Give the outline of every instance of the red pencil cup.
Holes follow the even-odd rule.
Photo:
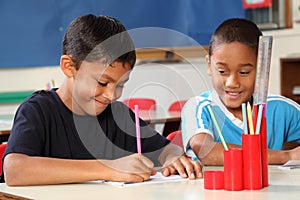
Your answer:
[[[261,154],[261,141],[260,134],[251,135],[247,134],[242,134],[242,141],[243,157],[244,163],[243,161],[244,169],[244,189],[251,190],[257,190],[262,188],[262,175]]]
[[[224,172],[219,170],[206,170],[208,171],[204,171],[204,189],[216,190],[220,190],[224,189]]]
[[[236,191],[243,190],[243,150],[240,148],[230,148],[228,151],[224,149],[224,188],[225,190]]]
[[[266,122],[266,118],[264,115],[262,119],[261,130],[261,149],[262,163],[261,161],[262,167],[262,187],[267,187],[268,185],[268,167],[267,150],[267,133]]]

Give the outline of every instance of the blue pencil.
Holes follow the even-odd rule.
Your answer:
[[[242,112],[244,127],[244,134],[248,134],[248,128],[247,121],[247,117],[246,104],[244,103],[242,103]]]

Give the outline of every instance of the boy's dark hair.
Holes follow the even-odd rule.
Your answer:
[[[209,57],[211,57],[213,53],[214,48],[219,45],[223,43],[239,42],[248,46],[252,48],[255,52],[257,55],[258,50],[259,38],[262,34],[262,33],[259,29],[256,24],[249,20],[240,18],[232,18],[226,20],[220,24],[213,34],[210,41],[209,50]]]
[[[75,19],[70,25],[67,30],[63,40],[62,47],[62,54],[71,56],[73,61],[76,65],[76,69],[78,70],[83,60],[91,62],[96,61],[103,61],[109,64],[115,61],[125,63],[129,63],[132,69],[136,61],[136,57],[135,48],[132,40],[122,23],[116,19],[108,16],[97,16],[91,14],[82,16]]]

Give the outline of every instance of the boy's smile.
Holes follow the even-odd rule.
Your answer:
[[[77,89],[73,90],[78,92],[74,96],[74,100],[78,100],[76,102],[78,107],[84,113],[91,115],[97,115],[101,113],[110,103],[118,99],[121,95],[123,90],[124,84],[128,81],[131,68],[129,64],[124,64],[120,62],[113,62],[112,64],[108,65],[96,62],[97,63],[89,63],[83,62],[80,68],[79,73],[85,72],[81,75],[79,75],[78,80],[80,84],[75,84]]]

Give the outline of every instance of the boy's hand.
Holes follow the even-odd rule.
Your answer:
[[[179,157],[177,159],[167,166],[163,167],[162,172],[163,175],[165,176],[169,176],[169,175],[178,173],[181,177],[186,178],[188,178],[192,180],[198,178],[202,178],[202,166],[200,162],[193,160],[184,155]]]
[[[288,151],[289,153],[289,160],[300,160],[300,146],[297,147]]]
[[[154,166],[153,162],[144,156],[139,154],[135,154],[128,156],[124,157],[114,160],[107,160],[103,161],[103,165],[104,164],[108,167],[109,167],[107,180],[125,182],[142,182],[150,179],[150,176],[156,174],[156,172],[153,167],[155,167]]]

